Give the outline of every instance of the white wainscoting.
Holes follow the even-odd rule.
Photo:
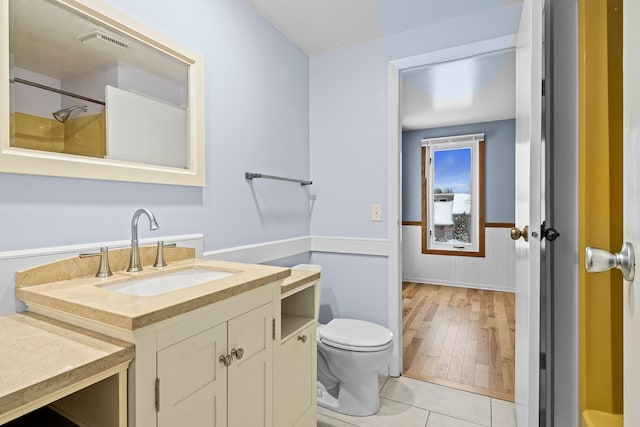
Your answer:
[[[422,254],[421,245],[421,226],[406,226],[402,226],[402,254],[403,280],[408,281],[495,290],[510,291],[515,291],[515,244],[510,238],[508,228],[485,228],[485,258]]]
[[[252,263],[263,263],[296,255],[310,251],[311,245],[311,238],[308,236],[301,236],[301,237],[265,242],[254,244],[203,252],[202,257],[206,259],[213,259],[225,261]]]
[[[363,238],[336,237],[322,236],[311,236],[311,251],[316,252],[343,253],[360,255],[381,256],[388,257],[389,249],[389,239]]]
[[[204,252],[204,258],[238,262],[261,263],[297,255],[307,252],[321,252],[379,256],[388,256],[388,239],[382,239],[318,236],[305,236],[294,238],[274,241]]]

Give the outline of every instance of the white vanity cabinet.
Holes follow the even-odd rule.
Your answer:
[[[279,307],[274,302],[279,286],[276,282],[187,313],[136,332],[136,357],[129,374],[131,399],[130,425],[140,427],[154,426],[163,427],[217,427],[221,426],[240,427],[273,427],[273,388],[274,326]]]
[[[281,380],[281,391],[279,396],[283,404],[281,422],[283,426],[314,426],[316,421],[315,413],[316,383],[314,379],[313,370],[315,366],[316,350],[315,342],[316,336],[316,327],[315,323],[306,327],[283,342],[281,346],[281,357],[283,368]]]
[[[274,320],[272,313],[272,303],[231,320],[228,325],[228,343],[233,360],[228,369],[228,426],[238,427],[247,426],[272,426],[273,416],[273,364]],[[234,356],[234,350],[239,351],[243,350],[242,358],[238,355]]]
[[[271,426],[272,412],[272,317],[273,313],[272,304],[266,304],[161,350],[157,351],[157,427],[246,426]]]
[[[218,354],[226,354],[227,342],[227,324],[222,324],[157,352],[158,388],[157,423],[158,427],[170,427],[179,425],[190,426],[226,426],[227,416],[227,368],[217,363]]]
[[[120,271],[109,278],[88,277],[81,269],[72,270],[78,259],[63,260],[16,274],[17,296],[28,304],[28,310],[136,345],[135,356],[128,368],[127,385],[128,427],[199,427],[220,426],[243,427],[316,427],[316,325],[318,314],[320,275],[317,271],[189,258],[175,261],[161,272],[149,269],[131,276]],[[174,272],[200,269],[233,272],[230,276],[151,296],[118,292],[111,286],[129,282],[131,277],[140,280]],[[69,278],[54,280],[55,272],[70,270],[75,273]]]
[[[317,345],[316,340],[317,318],[317,299],[319,295],[319,280],[315,280],[291,291],[283,294],[281,300],[281,336],[279,350],[279,373],[277,385],[278,394],[278,414],[277,421],[278,427],[316,427],[316,411]],[[294,280],[295,272],[291,272]]]

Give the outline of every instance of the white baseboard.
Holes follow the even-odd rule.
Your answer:
[[[508,292],[515,293],[515,288],[509,288],[501,287],[489,284],[469,283],[450,281],[427,280],[426,282],[424,278],[415,278],[407,277],[403,278],[403,282],[410,282],[426,284],[449,286],[458,287],[477,289],[496,291]]]

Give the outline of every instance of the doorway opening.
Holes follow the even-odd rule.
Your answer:
[[[515,223],[515,50],[510,48],[491,50],[415,67],[401,71],[400,128],[401,133],[402,207],[401,211],[402,231],[402,303],[401,324],[402,350],[402,375],[509,401],[514,401],[515,374],[515,248],[508,231]],[[432,159],[422,154],[424,141],[471,134],[483,135],[484,157],[480,169],[480,179],[472,181],[470,188],[477,186],[487,188],[480,204],[482,237],[478,251],[461,253],[451,250],[438,253],[428,249],[430,240],[437,239],[437,230],[432,230],[429,214],[436,215],[446,203],[425,191],[429,179],[438,180],[435,173],[426,173]],[[452,200],[466,196],[452,182]],[[450,224],[455,224],[456,212],[452,212]],[[454,164],[447,169],[456,170]]]

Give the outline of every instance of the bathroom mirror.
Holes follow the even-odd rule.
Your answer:
[[[204,63],[200,56],[101,0],[7,0],[0,2],[0,172],[199,186],[204,186]]]

